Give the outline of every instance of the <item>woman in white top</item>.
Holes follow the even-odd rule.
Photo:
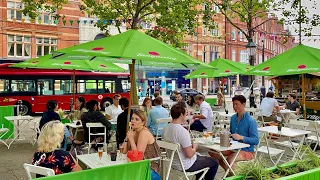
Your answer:
[[[179,152],[184,169],[188,172],[192,172],[200,170],[207,167],[210,168],[205,176],[205,180],[213,180],[216,174],[219,164],[219,162],[215,159],[210,157],[197,155],[196,152],[199,145],[191,143],[190,133],[180,124],[185,120],[186,114],[186,110],[183,106],[179,104],[175,104],[171,109],[172,122],[166,126],[163,130],[162,137],[167,141],[180,144],[181,148]],[[177,169],[182,171],[182,168],[180,164],[179,160],[176,155],[172,163],[173,168]],[[196,176],[198,180],[202,174],[198,174]]]

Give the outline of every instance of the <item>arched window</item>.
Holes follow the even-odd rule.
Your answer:
[[[98,40],[99,39],[107,37],[103,34],[97,34],[99,35],[95,36],[94,40]]]

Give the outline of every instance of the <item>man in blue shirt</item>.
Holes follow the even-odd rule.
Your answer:
[[[156,106],[155,108],[151,109],[148,115],[148,119],[147,126],[150,130],[153,135],[156,135],[157,133],[158,124],[157,123],[157,119],[164,118],[169,118],[169,114],[168,110],[162,107],[163,101],[163,100],[159,95],[154,101],[154,102]],[[162,129],[167,125],[167,123],[164,123],[160,124],[159,128]],[[158,134],[162,134],[162,131],[160,130],[159,129]]]
[[[246,102],[246,98],[242,95],[239,95],[232,98],[233,105],[234,111],[237,113],[231,117],[230,126],[230,132],[233,139],[233,140],[241,142],[250,145],[250,147],[245,148],[241,149],[241,150],[238,156],[236,158],[236,153],[231,151],[225,151],[223,154],[228,157],[227,158],[228,163],[230,164],[233,160],[235,158],[235,162],[239,161],[243,161],[250,160],[254,158],[254,146],[258,144],[259,140],[257,123],[249,113],[245,111]],[[221,166],[227,171],[228,167],[223,161],[219,155],[215,153],[209,153],[212,157],[217,158],[219,161]]]

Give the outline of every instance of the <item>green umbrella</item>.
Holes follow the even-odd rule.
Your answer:
[[[23,62],[12,65],[9,67],[24,68],[30,68],[51,69],[57,69],[76,70],[89,71],[110,72],[122,72],[126,71],[126,70],[110,62],[108,62],[96,59],[92,60],[88,60],[70,59],[66,60],[60,59],[52,59],[52,55],[49,54],[35,59],[31,59]]]
[[[187,54],[163,42],[153,38],[137,30],[130,30],[117,35],[108,37],[74,46],[67,48],[59,50],[53,53],[55,58],[59,58],[59,56],[63,59],[67,59],[71,56],[82,56],[87,59],[93,59],[99,57],[111,57],[129,59],[134,59],[141,62],[145,61],[162,62],[178,63],[183,65],[183,66],[187,67],[191,64],[194,64],[206,66],[210,68],[207,64],[202,62]],[[116,63],[125,63],[120,60]],[[137,64],[141,64],[138,61]]]
[[[201,68],[201,67],[196,70],[185,76],[186,79],[195,78],[210,78],[219,77],[230,76],[238,74],[242,74],[248,70],[252,68],[252,66],[245,64],[237,62],[233,62],[233,61],[221,58],[218,58],[210,63],[211,66],[216,68],[218,69]]]
[[[265,62],[258,65],[254,68],[244,74],[250,75],[271,76],[295,75],[296,74],[316,73],[320,72],[320,49],[318,49],[307,46],[301,44],[289,50],[270,59]]]

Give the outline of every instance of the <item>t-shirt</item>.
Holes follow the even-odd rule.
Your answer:
[[[117,120],[118,115],[123,112],[123,111],[119,105],[118,106],[117,108],[114,104],[113,104],[109,106],[105,109],[105,113],[110,116],[112,120]]]
[[[212,130],[213,114],[212,110],[210,106],[207,102],[203,101],[200,105],[200,114],[204,116],[206,118],[204,119],[200,119],[200,120],[202,124],[206,129],[210,131]]]
[[[272,114],[274,108],[278,106],[279,106],[277,100],[273,98],[267,97],[263,99],[260,106],[262,116],[270,117]]]
[[[171,123],[164,127],[162,135],[163,139],[170,142],[180,144],[179,153],[183,165],[185,170],[187,170],[193,165],[197,158],[197,156],[195,153],[193,157],[189,158],[184,154],[183,149],[187,147],[192,146],[189,132],[181,125],[179,124],[173,124]],[[179,157],[175,153],[174,158],[172,163],[172,167],[178,170],[182,171],[181,162],[180,164]]]
[[[291,101],[288,101],[286,104],[286,109],[288,109],[292,111],[296,111],[296,108],[300,108],[300,103],[299,102],[295,100],[292,104]]]
[[[69,152],[68,152],[61,150],[54,150],[56,151],[46,153],[40,152],[38,152],[34,153],[34,156],[32,162],[33,165],[39,166],[51,169],[53,169],[56,175],[59,174],[68,173],[72,171],[76,166],[76,164],[73,159]],[[37,175],[37,177],[40,177],[40,175]]]

